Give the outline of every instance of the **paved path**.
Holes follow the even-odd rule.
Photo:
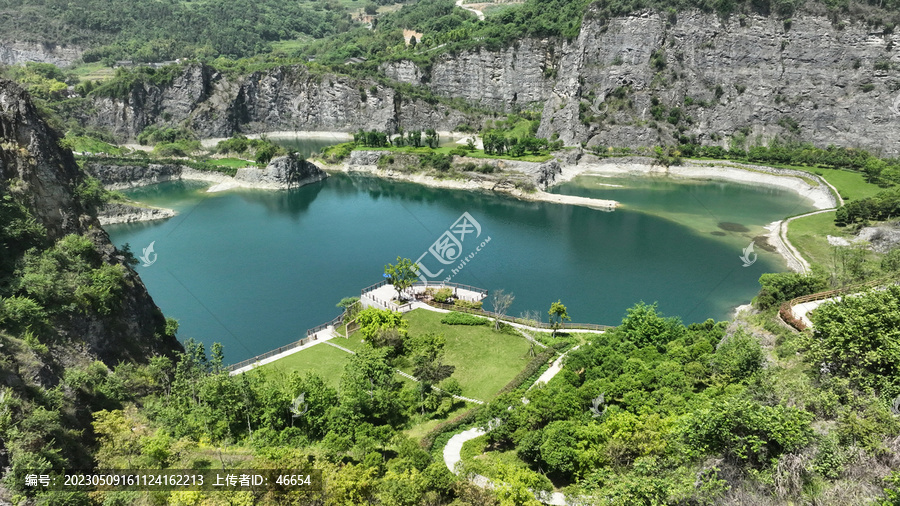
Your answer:
[[[302,345],[253,363],[230,372],[231,376],[246,372],[255,368],[275,361],[313,346],[322,343],[333,344],[329,342],[335,335],[332,330],[324,329],[314,334],[315,338],[306,344]]]
[[[551,365],[529,388],[529,390],[540,384],[546,384],[562,370],[563,362],[564,359],[569,352],[576,350],[580,347],[580,345],[574,347],[556,359]]]
[[[450,471],[458,475],[457,465],[461,460],[461,449],[466,442],[488,433],[483,428],[475,427],[457,434],[450,438],[443,450],[443,456],[445,464]],[[562,370],[562,361],[569,352],[566,352],[555,360],[547,370],[530,386],[528,390],[542,383],[547,383]],[[546,492],[540,491],[535,494],[536,499],[545,504],[556,506],[565,506],[569,504],[565,495],[559,492]],[[467,477],[471,483],[481,488],[492,489],[496,486],[491,479],[479,474]],[[577,346],[568,351],[573,351],[580,347]],[[527,399],[523,398],[523,402],[527,404]]]
[[[805,273],[809,272],[810,266],[793,244],[789,240],[787,236],[788,226],[790,222],[796,219],[828,212],[832,212],[836,209],[832,208],[809,212],[801,215],[778,221],[773,224],[777,229],[774,234],[769,237],[775,241],[773,245],[778,251],[787,253],[786,258],[789,268],[796,272]]]

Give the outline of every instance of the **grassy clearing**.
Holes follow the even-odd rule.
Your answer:
[[[857,200],[875,195],[885,189],[874,184],[866,182],[862,173],[836,169],[816,168],[818,169],[805,169],[822,176],[827,181],[836,188],[842,197],[846,200]]]
[[[289,374],[293,371],[298,371],[304,376],[308,371],[320,376],[330,385],[337,388],[345,366],[351,357],[348,353],[326,344],[321,343],[265,365],[258,369],[263,370],[270,370],[276,373],[281,372]],[[339,344],[343,346],[345,340],[340,340]]]
[[[528,353],[530,347],[523,337],[496,332],[486,326],[454,326],[441,324],[442,313],[419,309],[407,313],[404,317],[410,322],[410,335],[433,333],[443,334],[446,340],[445,363],[457,367],[453,375],[460,383],[464,396],[486,401],[491,399],[498,391],[517,375],[530,360]],[[319,344],[261,367],[288,373],[294,370],[309,371],[319,374],[331,384],[337,386],[344,367],[351,355],[326,344]],[[348,339],[334,338],[334,343],[354,351],[365,346],[358,331]]]
[[[252,167],[256,166],[255,162],[242,159],[238,158],[229,158],[213,158],[209,160],[209,164],[210,163],[217,166],[237,168]]]
[[[120,156],[124,154],[125,150],[117,146],[86,136],[67,136],[63,141],[64,145],[76,152],[89,153],[104,153],[116,156]]]
[[[418,309],[405,314],[406,319],[410,321],[410,334],[434,333],[443,334],[446,340],[445,363],[456,366],[453,376],[460,382],[464,396],[486,401],[490,399],[522,370],[529,360],[528,351],[530,347],[524,338],[507,334],[497,333],[487,326],[453,326],[439,323],[444,314],[426,310]]]
[[[114,77],[115,73],[114,69],[105,66],[100,62],[82,64],[66,69],[84,81],[102,81]]]
[[[832,263],[832,248],[827,239],[827,235],[850,238],[850,234],[843,228],[837,227],[834,223],[835,212],[827,212],[796,219],[789,223],[787,235],[789,240],[809,262],[827,266]]]

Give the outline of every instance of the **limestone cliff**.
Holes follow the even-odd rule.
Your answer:
[[[161,86],[147,84],[134,86],[124,99],[97,98],[89,111],[79,118],[84,124],[105,128],[124,138],[133,138],[150,124],[187,124],[202,137],[226,137],[238,132],[248,133],[274,131],[324,130],[329,131],[355,131],[361,128],[394,131],[398,128],[433,128],[448,130],[472,120],[463,113],[439,104],[432,104],[405,96],[396,90],[370,81],[329,74],[314,74],[302,66],[282,67],[237,78],[229,77],[206,66],[192,64],[170,84]]]
[[[827,17],[806,13],[787,21],[771,17],[736,15],[724,20],[716,15],[690,11],[671,16],[650,12],[603,20],[589,7],[579,36],[575,40],[523,39],[502,50],[475,49],[438,56],[427,69],[408,61],[387,62],[379,68],[389,80],[428,88],[429,94],[462,99],[489,111],[509,112],[525,108],[542,111],[541,136],[557,135],[568,145],[651,145],[690,140],[727,147],[734,136],[739,143],[766,142],[773,138],[862,147],[887,155],[900,154],[900,35],[883,31],[872,32],[862,23],[833,24]],[[167,86],[139,85],[123,99],[97,99],[83,120],[90,125],[108,128],[122,137],[133,137],[149,124],[188,124],[204,137],[281,130],[335,130],[424,128],[451,129],[462,123],[481,124],[488,116],[464,114],[441,103],[406,97],[396,87],[334,74],[314,73],[302,66],[283,67],[232,78],[195,64]]]
[[[32,62],[50,63],[60,67],[69,67],[77,60],[81,58],[83,52],[82,48],[75,46],[45,44],[33,42],[17,41],[0,41],[0,64],[9,65],[14,65]]]
[[[90,237],[102,263],[122,266],[125,272],[124,287],[118,310],[107,316],[83,311],[72,311],[57,315],[52,321],[53,331],[65,352],[60,355],[62,361],[72,360],[74,355],[100,358],[112,367],[122,360],[144,362],[154,354],[167,354],[181,347],[173,337],[165,335],[165,323],[162,313],[153,302],[140,278],[111,243],[108,236],[98,222],[95,209],[79,195],[84,179],[70,151],[61,149],[58,144],[60,137],[41,119],[26,93],[9,81],[0,80],[0,194],[22,204],[37,223],[45,228],[49,245],[68,234],[81,234]],[[47,379],[52,385],[54,380],[51,374]]]
[[[578,39],[562,45],[557,81],[544,109],[540,134],[549,136],[555,132],[568,144],[650,145],[673,141],[677,136],[696,137],[701,143],[724,145],[738,131],[750,142],[777,137],[807,141],[823,146],[830,144],[862,147],[894,157],[900,152],[900,114],[890,108],[900,94],[900,35],[870,31],[864,24],[836,25],[824,17],[804,15],[785,22],[774,17],[734,16],[725,21],[714,15],[690,12],[670,18],[650,13],[605,21],[592,18],[590,9]],[[661,118],[653,118],[655,102],[666,109]],[[669,118],[674,107],[679,107],[681,118]]]

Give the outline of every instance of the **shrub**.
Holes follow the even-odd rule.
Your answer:
[[[482,301],[475,302],[467,301],[459,299],[455,299],[453,303],[456,307],[467,309],[482,309]]]
[[[753,337],[741,329],[734,334],[725,338],[719,346],[713,357],[712,364],[713,370],[718,373],[734,380],[743,380],[761,369],[764,359],[764,355],[760,343]]]
[[[703,453],[720,453],[733,462],[741,462],[756,467],[762,467],[770,463],[783,454],[797,451],[810,443],[814,434],[810,425],[814,415],[803,410],[782,405],[765,406],[753,401],[738,399],[731,399],[694,413],[688,420],[683,435],[687,444]]]
[[[485,318],[479,317],[471,314],[456,312],[455,311],[448,313],[441,318],[441,323],[451,325],[471,325],[475,326],[480,325],[487,325],[491,322]]]
[[[760,277],[759,282],[762,287],[754,302],[759,309],[767,309],[794,298],[823,291],[828,289],[827,279],[824,275],[818,274],[784,273],[767,273]]]
[[[449,303],[451,298],[453,294],[453,290],[447,287],[443,287],[434,292],[434,298],[435,302],[444,303]]]
[[[43,307],[37,302],[27,297],[14,296],[4,299],[0,297],[0,325],[13,331],[16,332],[38,325],[44,321],[47,315]]]
[[[350,154],[356,146],[354,142],[348,142],[327,147],[322,152],[322,159],[329,164],[336,164],[341,162],[345,159],[350,156]]]

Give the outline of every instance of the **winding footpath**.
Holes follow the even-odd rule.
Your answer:
[[[486,434],[487,431],[479,427],[474,427],[455,435],[448,441],[443,450],[443,459],[448,469],[455,474],[459,475],[460,471],[456,469],[457,465],[461,460],[461,449],[466,442]],[[569,352],[576,350],[580,346],[575,346],[555,360],[551,365],[529,388],[529,390],[540,384],[546,384],[562,370],[563,360]],[[548,493],[543,491],[535,493],[535,498],[541,502],[553,506],[565,506],[569,504],[565,495],[559,492]],[[491,479],[478,473],[468,477],[471,483],[483,489],[493,489],[495,485]],[[523,404],[528,402],[523,398]]]
[[[484,401],[479,400],[458,395],[449,394],[455,399],[473,403],[483,405]],[[349,354],[355,355],[355,352],[347,348],[330,341],[325,341],[325,343]],[[405,372],[399,369],[394,369],[395,373],[396,373],[414,382],[420,382],[420,380],[412,375]],[[436,386],[432,385],[432,389],[440,392],[444,391]]]
[[[790,270],[801,273],[808,273],[810,269],[810,264],[790,241],[787,236],[788,228],[789,223],[796,219],[823,213],[831,212],[835,211],[835,208],[814,211],[774,222],[769,226],[772,230],[768,237],[771,244],[785,259]]]
[[[473,8],[467,7],[462,3],[466,0],[456,0],[456,6],[473,13],[477,16],[479,20],[484,21],[485,17],[484,13],[480,11]]]

